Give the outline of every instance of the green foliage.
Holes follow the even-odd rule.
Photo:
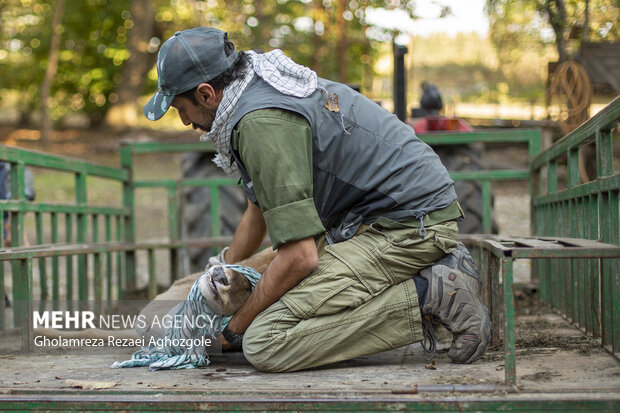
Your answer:
[[[61,39],[57,75],[52,84],[49,107],[53,119],[57,120],[71,113],[85,114],[95,123],[102,120],[108,108],[118,100],[116,89],[119,85],[122,65],[130,56],[127,43],[129,30],[137,24],[152,24],[155,37],[147,39],[149,52],[156,53],[161,43],[176,31],[203,25],[213,26],[229,32],[229,36],[241,50],[258,49],[265,51],[279,48],[295,60],[316,70],[320,76],[343,80],[352,83],[367,83],[380,41],[389,42],[392,38],[389,32],[371,28],[364,20],[367,7],[400,8],[413,17],[414,1],[367,0],[153,0],[156,13],[154,22],[135,22],[130,11],[133,0],[66,0],[60,30]],[[27,117],[39,107],[39,87],[48,66],[52,17],[56,1],[34,0],[0,0],[0,95],[19,94],[17,110]],[[147,90],[156,88],[156,72],[153,68],[145,81]]]
[[[107,108],[115,99],[113,92],[123,63],[129,56],[126,46],[127,31],[132,25],[129,3],[125,1],[91,0],[67,0],[60,29],[61,41],[57,75],[52,85],[50,110],[53,118],[57,119],[70,112],[85,112],[95,121],[102,119]],[[48,61],[51,31],[52,6],[47,2],[23,0],[9,0],[4,2],[0,17],[2,30],[0,38],[0,76],[4,79],[10,79],[10,84],[1,86],[18,90],[23,94],[24,110],[30,110],[38,106],[38,88],[41,83]]]
[[[486,9],[490,25],[490,35],[502,60],[515,61],[520,58],[519,54],[522,49],[554,45],[558,41],[551,27],[551,19],[564,26],[562,37],[564,41],[568,42],[569,54],[573,54],[577,51],[582,40],[586,24],[585,1],[581,0],[565,0],[561,1],[541,0],[488,0]],[[595,42],[604,41],[612,42],[620,40],[620,5],[618,0],[589,0],[589,8],[588,35],[586,40]],[[563,5],[566,10],[566,17],[563,21],[558,15],[558,4]]]
[[[552,1],[548,0],[488,0],[486,9],[490,25],[490,37],[495,49],[499,63],[499,68],[512,90],[517,88],[528,91],[525,95],[530,98],[542,97],[547,69],[547,62],[558,60],[558,39],[552,27],[550,18],[559,24],[562,40],[568,56],[572,56],[577,52],[583,38],[585,26],[585,2],[581,0]],[[589,34],[587,41],[616,41],[620,40],[618,23],[620,16],[620,10],[617,0],[589,0]],[[558,8],[562,4],[566,10],[566,19],[560,19]]]

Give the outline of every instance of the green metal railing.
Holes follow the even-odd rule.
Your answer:
[[[137,189],[144,188],[159,188],[167,190],[168,238],[172,243],[181,240],[181,196],[183,188],[194,187],[208,187],[210,196],[210,237],[217,237],[221,236],[220,219],[220,188],[227,186],[238,186],[238,180],[227,178],[174,179],[135,179],[134,155],[143,155],[167,154],[189,152],[200,152],[215,153],[214,147],[209,143],[201,142],[148,142],[144,143],[126,142],[121,145],[120,153],[122,166],[132,178],[130,185],[130,190],[126,197],[126,205],[131,213],[126,230],[127,234],[126,241],[135,243],[135,219],[137,215],[135,209],[135,194]],[[179,277],[179,250],[174,248],[170,250],[171,273],[170,278],[171,283]],[[134,285],[135,275],[135,258],[128,254],[128,267],[127,272],[130,285]]]
[[[151,299],[157,294],[156,273],[156,250],[168,250],[170,255],[171,282],[178,277],[178,251],[191,247],[209,248],[226,246],[230,238],[219,237],[219,191],[222,186],[237,185],[237,181],[230,179],[178,179],[134,180],[136,169],[133,155],[199,151],[214,152],[209,144],[196,143],[126,143],[121,146],[121,168],[113,168],[70,158],[0,145],[0,162],[8,162],[11,166],[11,200],[0,200],[0,217],[7,211],[10,220],[11,248],[6,250],[4,237],[0,237],[0,299],[4,299],[6,290],[5,275],[5,261],[10,269],[12,284],[13,327],[20,327],[27,323],[31,314],[30,308],[33,300],[51,300],[55,310],[65,301],[70,309],[76,299],[83,306],[88,299],[100,303],[123,298],[125,292],[135,290],[137,253],[145,253],[148,278],[148,295]],[[135,193],[138,188],[165,188],[168,192],[168,236],[166,241],[136,242],[135,221],[141,216],[135,212]],[[189,240],[182,240],[179,223],[179,204],[181,188],[205,186],[210,188],[211,204],[211,227],[211,237]],[[75,201],[55,203],[42,200],[27,201],[25,195],[26,167],[36,168],[35,181],[48,171],[74,175]],[[120,185],[119,205],[103,207],[89,204],[87,181],[92,177],[101,178]],[[35,233],[34,239],[24,244],[27,222],[34,221],[34,228],[27,228]],[[5,330],[5,306],[0,304],[0,330]],[[38,272],[40,293],[35,296],[33,288],[33,275]],[[77,289],[73,283],[77,275]]]
[[[620,122],[620,96],[599,113],[551,147],[537,156],[532,165],[532,222],[534,234],[544,236],[568,237],[598,240],[609,244],[620,245],[620,174],[614,172],[613,156],[614,130]],[[574,259],[569,261],[543,260],[535,268],[539,281],[541,297],[588,333],[601,340],[604,347],[617,354],[620,349],[620,271],[617,260],[605,259]],[[580,170],[580,152],[590,144],[596,147],[596,180],[584,183]],[[561,189],[560,182],[565,179],[566,187]],[[565,164],[565,176],[563,170]]]
[[[11,243],[13,247],[24,246],[25,220],[32,214],[35,224],[35,238],[28,243],[38,245],[64,243],[110,242],[122,240],[124,223],[129,217],[129,210],[123,205],[112,207],[91,206],[88,201],[87,188],[87,178],[92,177],[102,178],[118,183],[127,190],[129,181],[127,172],[121,169],[107,167],[79,160],[0,145],[0,161],[10,163],[10,185],[12,198],[8,200],[0,200],[0,216],[8,213],[10,223]],[[56,307],[61,299],[70,301],[75,299],[88,300],[89,291],[92,287],[96,296],[102,296],[102,273],[98,272],[92,285],[88,281],[88,264],[85,256],[77,256],[77,272],[74,271],[74,261],[72,257],[67,257],[61,275],[59,257],[52,257],[48,272],[47,257],[37,257],[40,282],[40,300],[51,299]],[[27,202],[25,194],[25,183],[26,167],[33,167],[47,171],[53,171],[72,174],[74,177],[75,201],[67,203],[54,203],[42,201]],[[14,307],[14,324],[18,326],[27,312],[21,306],[33,299],[31,281],[22,277],[26,271],[31,271],[33,264],[32,260],[12,260],[10,265],[12,276]],[[122,259],[121,253],[114,257],[110,253],[97,256],[98,263],[106,262],[104,275],[107,281],[107,299],[111,298],[114,258],[119,266]],[[0,297],[4,298],[5,286],[4,262],[0,262]],[[4,329],[4,305],[0,305],[0,329]],[[48,282],[48,275],[51,271],[51,297]],[[74,275],[77,275],[77,292],[74,288]],[[0,245],[4,248],[4,237],[1,237]],[[122,279],[117,276],[117,280],[119,287]],[[61,281],[64,287],[61,293]]]
[[[465,145],[478,143],[501,144],[527,144],[530,161],[540,153],[541,147],[540,129],[516,129],[514,130],[499,130],[470,132],[421,134],[417,136],[426,143],[433,146],[446,145]],[[492,233],[492,214],[491,183],[495,181],[516,180],[529,180],[530,174],[529,169],[512,169],[508,170],[494,170],[448,171],[453,180],[479,181],[481,185],[483,233]]]

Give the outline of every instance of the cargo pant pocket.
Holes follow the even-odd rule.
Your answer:
[[[320,257],[318,268],[295,287],[287,292],[280,300],[290,309],[293,314],[301,319],[308,319],[313,317],[337,313],[348,308],[354,308],[367,301],[371,296],[364,286],[360,284],[357,278],[346,264],[329,254],[324,254]]]

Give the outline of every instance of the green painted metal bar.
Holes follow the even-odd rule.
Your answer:
[[[455,180],[520,180],[518,179],[527,180],[530,176],[530,172],[527,170],[481,170],[477,171],[449,171],[451,178]]]
[[[421,394],[392,395],[389,391],[355,394],[351,397],[337,393],[332,393],[326,396],[293,396],[284,394],[271,397],[251,395],[239,391],[230,393],[233,397],[224,395],[220,392],[191,392],[171,391],[159,392],[155,401],[152,392],[109,392],[103,391],[93,392],[81,391],[77,394],[42,391],[37,394],[16,394],[0,395],[0,409],[4,411],[93,411],[190,412],[198,411],[259,412],[366,412],[401,411],[444,412],[525,412],[529,413],[558,412],[568,413],[577,412],[617,412],[620,408],[620,402],[614,394],[605,394],[592,398],[585,399],[577,395],[564,394],[555,396],[552,401],[538,397],[520,398],[507,394],[506,389],[496,389],[504,396],[492,398],[486,395],[477,394],[473,388],[467,396],[459,396],[458,394],[438,395],[428,392],[426,397],[422,386],[418,386]]]
[[[565,263],[565,268],[566,272],[564,277],[566,280],[562,281],[560,276],[558,288],[562,290],[563,297],[561,310],[563,315],[568,318],[571,318],[571,314],[573,310],[573,302],[577,300],[577,303],[582,302],[581,299],[576,299],[577,296],[574,293],[574,279],[582,279],[582,274],[578,267],[578,264],[576,260],[571,260]],[[569,225],[573,227],[570,233],[574,233],[578,219],[575,218],[576,208],[571,204],[569,207]],[[576,300],[572,300],[574,296]]]
[[[237,179],[225,178],[192,178],[190,179],[185,179],[179,183],[185,187],[200,186],[239,186],[239,182]]]
[[[592,314],[593,336],[595,338],[601,338],[601,308],[600,297],[602,297],[601,292],[601,267],[599,266],[600,260],[596,259],[588,259],[588,273],[592,275],[594,279],[593,281],[594,289],[593,293],[595,294],[593,302]],[[598,216],[598,197],[591,195],[587,198],[589,204],[587,209],[588,233],[585,238],[592,239],[599,239]]]
[[[15,163],[21,162],[25,165],[70,172],[81,173],[121,181],[125,181],[128,179],[127,172],[121,169],[98,165],[85,161],[72,159],[67,157],[11,147],[0,144],[0,160]]]
[[[614,300],[613,293],[613,283],[609,266],[603,260],[602,265],[602,283],[601,290],[603,294],[601,298],[602,302],[602,315],[603,319],[602,326],[602,342],[603,346],[613,347],[613,337],[614,323],[613,304]],[[609,210],[609,194],[604,192],[599,195],[599,216],[600,222],[608,222]],[[608,242],[611,238],[609,225],[601,225],[600,230],[601,239]]]
[[[135,193],[133,185],[134,176],[131,147],[122,144],[120,154],[121,162],[121,166],[127,173],[129,179],[123,183],[122,203],[124,207],[130,211],[129,215],[125,216],[123,228],[124,229],[123,240],[127,242],[135,242]],[[136,289],[136,258],[134,253],[130,251],[125,253],[123,258],[125,266],[125,287],[132,291]]]
[[[441,145],[462,144],[482,142],[485,143],[495,143],[499,142],[506,143],[529,143],[533,140],[539,139],[540,133],[539,129],[513,129],[511,130],[493,130],[485,131],[463,132],[434,133],[422,134],[416,135],[424,142],[431,145]],[[535,151],[535,145],[530,151]]]
[[[168,206],[169,236],[170,242],[177,242],[180,238],[179,204],[180,194],[180,186],[175,186],[168,189]],[[177,249],[170,249],[170,285],[179,278],[179,255]]]
[[[12,166],[10,172],[10,182],[12,199],[21,201],[25,201],[25,164],[20,161],[13,165]],[[20,210],[14,211],[10,210],[10,203],[6,202],[5,209],[10,211],[11,246],[19,246],[24,244],[24,212]]]
[[[23,333],[23,339],[28,338],[28,332],[31,328],[31,322],[29,325],[29,320],[32,315],[31,307],[32,303],[32,259],[28,258],[14,261],[12,274],[13,292],[13,325],[21,329]],[[21,344],[29,343],[29,340]]]
[[[78,298],[80,302],[80,306],[85,305],[88,298],[87,258],[86,256],[79,256],[77,260],[78,262]],[[87,204],[87,190],[86,173],[77,173],[76,178],[75,190],[76,196],[76,203],[79,207]],[[76,241],[79,243],[85,243],[87,238],[87,220],[88,216],[83,213],[78,213],[76,216]]]
[[[146,154],[169,153],[192,152],[216,152],[213,146],[210,142],[196,141],[192,141],[190,142],[125,142],[121,144],[121,151],[125,150],[133,154]]]
[[[112,252],[106,252],[106,272],[105,276],[106,284],[106,301],[109,305],[112,300]],[[105,215],[105,242],[112,242],[112,229],[111,225],[112,217],[109,215]]]
[[[52,267],[52,293],[53,309],[58,310],[60,302],[59,291],[59,261],[57,257],[52,257],[51,261]],[[56,245],[59,241],[58,222],[58,214],[54,212],[50,214],[51,238],[51,243]]]
[[[504,343],[505,383],[509,385],[516,385],[516,380],[515,352],[514,311],[513,275],[513,260],[509,258],[503,258],[501,262],[502,268],[504,308]]]
[[[184,187],[205,186],[213,187],[214,186],[238,186],[238,180],[225,178],[193,178],[181,181],[174,179],[165,179],[143,180],[136,181],[134,184],[134,188],[157,188],[161,187],[166,188],[170,188],[179,185]]]
[[[94,278],[94,298],[97,312],[100,314],[103,313],[103,290],[102,267],[102,254],[100,253],[93,254]]]
[[[49,292],[48,288],[47,277],[47,273],[46,262],[43,258],[38,260],[39,268],[40,297],[42,301],[48,299]],[[40,245],[44,243],[43,213],[35,213],[36,240],[37,244]]]
[[[123,253],[119,251],[116,255],[116,265],[117,281],[116,285],[117,289],[117,299],[120,300],[123,298],[123,269],[124,267],[122,262],[124,257]],[[118,216],[116,218],[116,241],[120,242],[123,238],[122,231],[122,217]]]
[[[616,261],[608,260],[604,260],[606,267],[610,274],[613,301],[612,303],[613,325],[612,338],[612,351],[616,356],[620,358],[619,351],[620,353],[620,264]],[[620,204],[620,190],[610,191],[609,198],[610,211],[609,216],[610,237],[609,241],[616,245],[620,245],[620,208],[616,207]]]
[[[539,130],[528,131],[529,139],[528,145],[529,153],[529,161],[531,162],[541,153],[542,149],[542,144]]]
[[[32,259],[27,259],[25,260],[21,260],[20,265],[19,282],[24,285],[20,289],[22,290],[24,302],[18,306],[16,301],[14,311],[17,312],[24,312],[19,316],[22,327],[22,349],[29,352],[32,351],[32,325],[33,307],[32,309],[33,299],[32,283],[33,277],[33,264]],[[20,323],[15,323],[17,327]]]
[[[227,246],[232,240],[232,236],[223,236],[221,237],[213,237],[185,240],[181,240],[176,242],[158,241],[153,241],[133,243],[119,242],[92,244],[61,244],[53,245],[51,244],[33,247],[24,247],[0,251],[0,261],[18,260],[40,258],[67,256],[111,252],[122,252],[153,249],[182,249],[192,247],[209,248]],[[620,252],[616,255],[620,256]]]
[[[210,187],[210,217],[211,217],[210,221],[211,231],[210,235],[214,237],[220,236],[221,232],[220,219],[220,202],[219,191],[217,187]]]
[[[591,143],[595,140],[597,131],[609,131],[614,128],[620,118],[620,97],[618,97],[593,117],[549,148],[536,157],[531,166],[535,169],[539,169],[552,160],[561,157],[565,152],[571,148]]]
[[[155,298],[157,294],[157,286],[156,257],[154,249],[147,249],[148,259],[148,273],[149,277],[148,286],[148,297],[150,301]]]
[[[489,180],[483,180],[481,183],[481,193],[483,212],[482,216],[483,230],[486,233],[492,233],[491,206],[491,184]]]
[[[74,300],[73,287],[73,258],[70,256],[66,256],[66,298],[69,302],[69,308],[71,308],[72,300]],[[72,214],[65,214],[65,242],[68,243],[72,242],[72,236],[73,232],[72,223]]]
[[[596,144],[597,152],[596,150],[597,164],[597,173],[598,177],[610,176],[614,174],[613,161],[613,136],[611,130],[604,131],[600,130],[597,130],[596,137]]]
[[[7,211],[11,211],[15,212],[19,211],[28,212],[37,212],[50,213],[54,212],[75,214],[79,213],[90,214],[112,214],[129,215],[129,211],[123,208],[98,207],[94,206],[82,206],[57,204],[35,203],[23,201],[3,201],[3,208]]]
[[[575,277],[579,278],[580,282],[584,289],[580,289],[582,295],[578,301],[583,305],[586,299],[585,292],[585,288],[587,288],[583,273],[580,268],[578,260],[571,260],[565,260],[566,269],[565,276],[568,280],[568,282],[559,280],[560,284],[559,286],[563,294],[563,298],[561,301],[561,310],[563,315],[566,316],[569,312],[568,307],[569,296],[572,295],[572,290],[569,283],[572,278]],[[579,221],[579,212],[576,198],[567,202],[568,220],[566,224],[570,235],[577,237]],[[580,317],[583,317],[584,313],[583,308],[580,313]],[[577,180],[580,178],[577,172]]]
[[[500,316],[504,314],[500,310],[500,285],[498,274],[500,273],[501,261],[496,257],[489,253],[487,260],[490,266],[489,270],[492,275],[491,280],[491,287],[492,295],[491,293],[492,307],[496,309],[492,315],[491,314],[492,323],[496,328],[492,329],[492,339],[495,343],[499,343],[499,328],[497,328],[500,324]]]
[[[607,192],[619,189],[620,187],[620,174],[615,175],[610,177],[600,178],[596,181],[589,182],[578,186],[568,191],[563,191],[536,197],[532,201],[536,206],[569,200],[575,197],[583,197],[597,194],[601,192]]]
[[[91,242],[96,243],[99,241],[99,218],[98,214],[92,214],[91,217]]]
[[[567,154],[568,164],[568,189],[576,187],[579,183],[580,179],[579,172],[579,152],[578,148],[569,150]]]
[[[580,283],[579,294],[576,298],[580,305],[579,317],[578,319],[579,325],[584,326],[587,332],[588,330],[585,321],[587,319],[589,298],[589,277],[584,274],[581,264],[581,260],[577,259],[573,259],[569,261],[569,267],[570,271],[567,274],[571,277],[577,277]],[[576,198],[569,202],[569,217],[570,219],[568,228],[570,228],[569,235],[577,237],[582,237],[579,232],[582,232],[580,227],[582,222],[579,214],[578,203],[579,198]],[[578,163],[578,151],[577,153],[577,165]],[[577,180],[579,179],[578,172],[577,174]],[[568,283],[563,283],[561,284],[565,285]],[[563,314],[567,314],[566,310]]]

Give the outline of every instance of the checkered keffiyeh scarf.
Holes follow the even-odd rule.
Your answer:
[[[238,174],[238,166],[233,163],[230,145],[231,134],[233,126],[231,121],[241,95],[256,73],[259,76],[281,93],[298,97],[307,97],[317,89],[317,74],[309,68],[296,63],[284,55],[281,50],[274,50],[264,54],[258,54],[251,51],[245,52],[249,57],[250,62],[244,76],[234,81],[224,89],[222,100],[217,110],[215,119],[212,126],[211,131],[202,136],[201,140],[211,141],[218,153],[214,159],[215,163],[224,170],[227,175],[232,176]]]
[[[182,326],[171,326],[165,330],[165,334],[159,341],[163,344],[166,338],[171,344],[165,344],[160,347],[155,344],[142,346],[140,350],[134,353],[129,361],[115,362],[109,367],[114,368],[123,368],[148,366],[150,370],[179,369],[188,369],[206,366],[210,363],[205,346],[201,344],[187,346],[187,341],[179,341],[183,339],[199,340],[202,336],[214,340],[217,334],[227,326],[232,316],[221,316],[215,318],[214,329],[207,325],[202,326],[183,323]],[[186,300],[173,308],[166,314],[174,319],[191,320],[200,315],[209,317],[202,320],[211,319],[216,315],[209,307],[207,301],[202,294],[200,288],[200,283],[203,277],[211,276],[208,270],[193,285]],[[231,269],[244,275],[250,282],[253,290],[262,275],[250,267],[235,265],[226,265],[222,267]],[[150,342],[146,337],[141,338]]]

